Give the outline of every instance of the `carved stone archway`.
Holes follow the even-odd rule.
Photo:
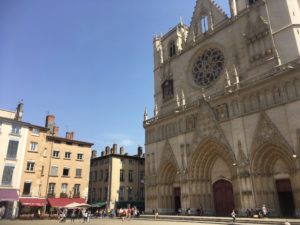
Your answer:
[[[274,214],[278,216],[285,213],[281,208],[280,204],[281,200],[280,199],[282,195],[282,190],[278,189],[278,183],[283,180],[288,180],[287,182],[291,184],[289,188],[290,196],[290,205],[294,205],[295,201],[293,200],[295,196],[293,198],[294,193],[294,189],[297,190],[299,185],[297,181],[296,168],[296,163],[294,159],[290,150],[280,146],[270,143],[263,144],[253,152],[250,159],[251,165],[252,176],[256,207],[259,207],[264,204],[273,211]]]
[[[180,181],[178,175],[178,169],[171,163],[172,162],[167,160],[161,167],[159,171],[158,190],[158,209],[159,207],[161,213],[167,214],[171,214],[175,212],[174,193],[174,185],[176,185],[180,187]]]
[[[237,171],[235,165],[236,161],[235,156],[232,151],[222,144],[213,139],[205,138],[200,144],[194,152],[191,158],[188,168],[188,174],[189,180],[195,181],[192,183],[195,188],[191,188],[191,195],[194,195],[193,199],[197,199],[197,201],[192,201],[192,207],[198,208],[201,205],[203,208],[205,214],[215,214],[216,212],[214,204],[213,182],[221,179],[225,179],[230,181],[234,184],[234,188],[238,188],[238,184],[236,181]]]

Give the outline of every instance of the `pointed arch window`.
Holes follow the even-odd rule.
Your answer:
[[[174,97],[173,86],[173,80],[170,79],[163,82],[165,83],[162,84],[163,100],[166,101],[173,98]]]
[[[169,44],[169,56],[170,58],[176,55],[176,50],[175,41],[171,41]]]
[[[209,29],[209,24],[208,15],[203,15],[201,18],[201,32],[204,33],[208,31]]]

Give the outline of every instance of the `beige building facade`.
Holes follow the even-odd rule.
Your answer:
[[[27,198],[82,198],[87,200],[91,152],[92,143],[80,141],[74,139],[74,132],[67,132],[65,137],[59,137],[58,128],[55,124],[55,117],[52,115],[47,115],[46,120],[45,127],[31,126],[27,143],[21,183],[20,187],[21,201],[26,205]],[[21,199],[25,197],[25,201]]]
[[[145,173],[144,158],[142,147],[138,147],[138,154],[130,157],[121,146],[119,153],[116,144],[114,144],[112,148],[106,147],[105,151],[102,151],[100,158],[94,155],[91,160],[90,183],[90,192],[89,199],[90,203],[94,203],[99,202],[106,203],[106,207],[110,209],[116,209],[122,207],[127,208],[127,205],[135,206],[143,210],[144,208],[144,195],[145,197],[144,177]]]
[[[186,26],[181,22],[165,35],[154,38],[154,99],[155,103],[154,116],[149,119],[146,111],[144,117],[145,139],[146,194],[145,199],[146,213],[156,208],[162,213],[174,213],[180,208],[184,210],[190,208],[195,214],[200,208],[205,215],[228,215],[233,208],[242,214],[248,209],[261,208],[264,203],[272,216],[300,216],[300,56],[300,2],[295,0],[230,0],[231,17],[228,17],[220,7],[210,0],[197,0],[190,25]]]
[[[67,204],[73,202],[83,203],[87,201],[88,196],[89,176],[92,143],[76,140],[74,138],[74,132],[66,132],[66,137],[59,137],[59,129],[55,123],[55,118],[52,114],[47,116],[45,126],[39,126],[26,122],[22,122],[23,110],[23,104],[19,103],[16,112],[4,110],[0,110],[0,144],[1,148],[0,155],[0,207],[4,207],[4,218],[15,218],[24,214],[37,214],[38,210],[43,213],[48,205],[55,207],[62,207]]]
[[[18,213],[19,188],[22,175],[22,169],[24,161],[25,156],[25,152],[29,130],[30,124],[22,121],[23,109],[23,105],[21,102],[18,106],[16,111],[9,111],[0,109],[0,180],[0,208],[3,207],[5,208],[4,218],[13,218],[17,217]]]

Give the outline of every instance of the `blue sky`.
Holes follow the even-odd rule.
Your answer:
[[[56,116],[56,122],[60,129],[60,136],[64,136],[67,130],[75,132],[75,139],[82,140],[94,143],[94,150],[102,151],[106,145],[110,146],[114,143],[125,147],[125,151],[135,155],[138,144],[144,147],[144,130],[142,126],[144,109],[148,108],[149,117],[153,116],[153,89],[153,54],[152,39],[155,33],[159,34],[167,32],[178,23],[181,15],[185,24],[189,25],[193,12],[196,0],[153,0],[149,1],[135,0],[35,0],[20,1],[16,0],[0,0],[0,109],[15,110],[17,104],[22,98],[24,103],[24,121],[43,126],[47,112]],[[228,12],[227,0],[216,0],[220,4]]]

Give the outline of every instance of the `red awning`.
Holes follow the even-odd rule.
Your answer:
[[[16,190],[14,189],[0,189],[0,201],[18,201],[19,199],[19,197]]]
[[[47,201],[46,199],[36,198],[21,198],[19,199],[22,205],[25,206],[34,206],[41,207],[47,205]]]
[[[83,204],[85,203],[85,199],[81,198],[48,198],[48,200],[49,204],[53,207],[63,207],[71,203],[77,202],[75,203]]]

